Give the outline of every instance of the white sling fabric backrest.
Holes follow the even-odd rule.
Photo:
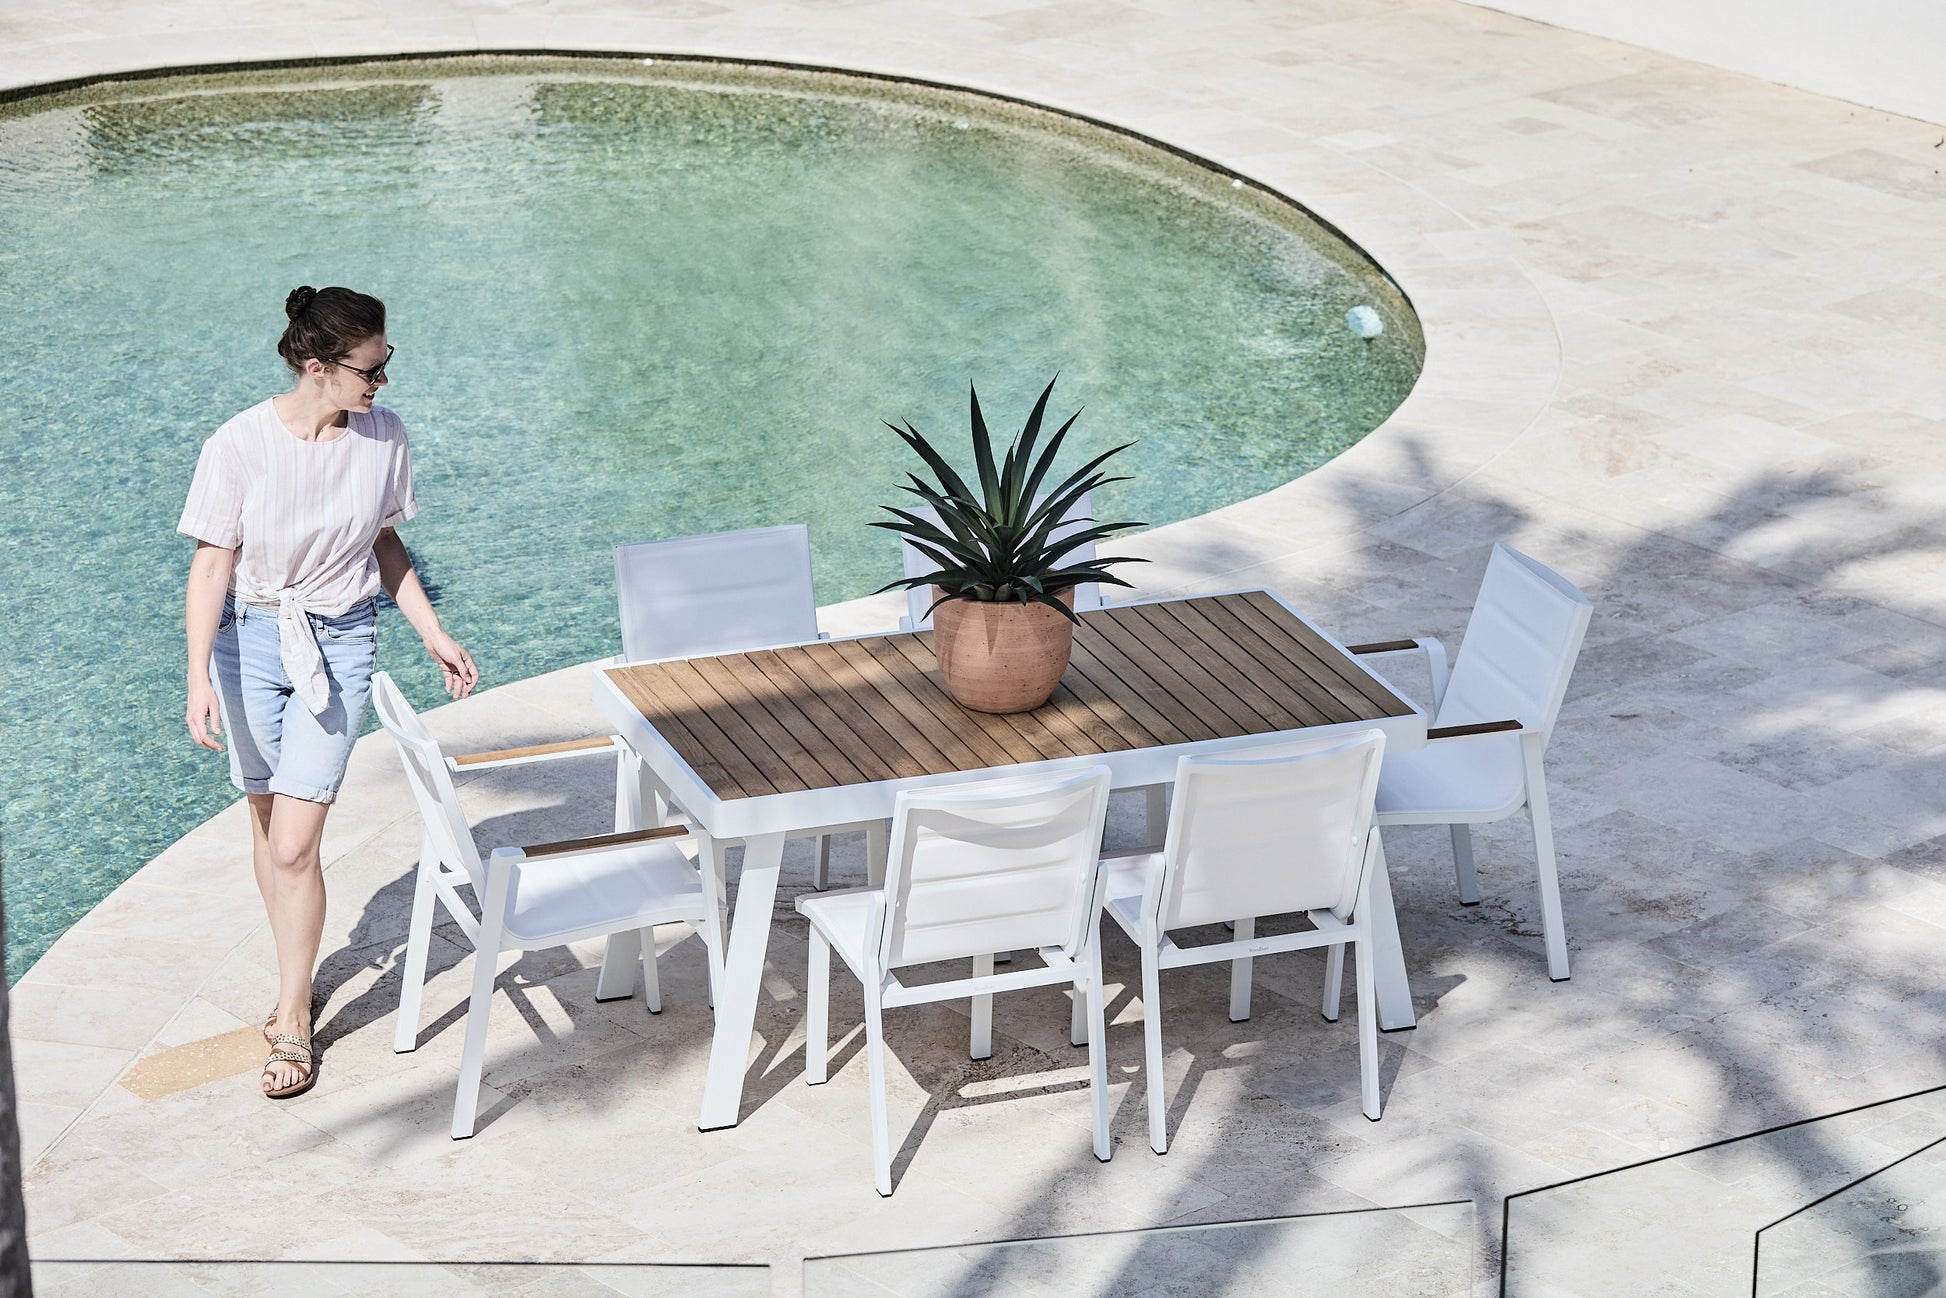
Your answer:
[[[808,529],[803,523],[619,545],[615,546],[614,558],[624,661],[635,662],[717,654],[814,641],[818,634]]]
[[[1551,732],[1591,615],[1591,604],[1582,593],[1548,567],[1502,544],[1495,545],[1438,711],[1436,725],[1445,726],[1512,719]]]
[[[386,672],[379,671],[372,678],[372,702],[382,724],[396,742],[414,798],[420,810],[425,827],[443,861],[463,868],[477,891],[484,887],[485,877],[476,844],[461,810],[440,746]]]
[[[1090,493],[1084,493],[1065,514],[1051,536],[1058,539],[1084,530],[1094,522]],[[933,623],[928,611],[936,597],[930,586],[907,590],[908,616],[913,630],[929,630]],[[913,577],[937,571],[939,566],[902,538],[901,547],[904,576]],[[1075,587],[1074,610],[1079,613],[1101,608],[1102,602],[1099,583],[1089,582]],[[1067,552],[1062,558],[1063,565],[1091,560],[1097,556],[1094,542],[1087,542]],[[916,503],[901,508],[936,525],[940,522],[936,511],[928,505]],[[1034,503],[1038,506],[1047,497],[1039,495]]]
[[[1281,741],[1222,757],[1185,757],[1179,762],[1161,869],[1144,912],[1158,917],[1160,930],[1309,910],[1329,910],[1345,919],[1353,910],[1360,884],[1384,744],[1383,731],[1369,730],[1339,741]]]
[[[1010,950],[1060,947],[1071,956],[1077,952],[1093,918],[1092,903],[1110,783],[1109,769],[1099,766],[1055,777],[1025,777],[900,793],[895,804],[885,882],[885,924],[878,947],[883,969]]]

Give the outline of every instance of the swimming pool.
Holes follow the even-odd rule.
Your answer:
[[[1075,453],[1137,438],[1102,512],[1159,525],[1264,491],[1325,461],[1383,420],[1416,379],[1424,348],[1409,305],[1381,271],[1287,203],[1155,147],[1052,114],[955,92],[796,71],[668,61],[466,59],[398,62],[129,81],[0,106],[0,586],[0,784],[10,971],[16,975],[119,880],[233,797],[220,763],[181,734],[180,589],[190,543],[171,533],[200,443],[228,415],[284,385],[272,347],[293,285],[345,283],[386,299],[397,356],[385,396],[412,433],[423,516],[404,530],[446,620],[495,684],[613,652],[612,543],[785,521],[810,523],[821,602],[863,595],[898,573],[895,540],[866,526],[908,464],[881,420],[909,417],[926,432],[960,429],[970,380],[998,427],[1013,424],[1058,369],[1057,407],[1084,406]],[[389,608],[380,658],[423,703],[438,697],[414,638]],[[1343,323],[1355,305],[1374,307],[1386,328],[1366,342]]]

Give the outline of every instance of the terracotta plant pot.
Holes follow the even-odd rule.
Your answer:
[[[1002,714],[1026,711],[1044,704],[1059,684],[1071,655],[1074,624],[1051,608],[1037,603],[987,602],[956,598],[940,603],[934,610],[933,650],[942,680],[957,703],[971,710]],[[1071,588],[1057,597],[1072,608],[1073,594]],[[934,599],[944,593],[934,587]]]

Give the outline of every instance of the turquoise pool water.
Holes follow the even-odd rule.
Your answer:
[[[447,623],[478,658],[488,686],[613,652],[612,543],[786,521],[810,523],[821,602],[863,595],[899,572],[895,540],[865,525],[908,465],[882,420],[909,417],[924,431],[963,429],[969,380],[997,425],[1013,424],[1057,369],[1061,410],[1083,406],[1076,453],[1135,437],[1103,513],[1160,525],[1263,491],[1327,460],[1381,421],[1411,389],[1423,354],[1415,317],[1397,290],[1353,251],[1288,206],[1159,150],[1063,118],[952,93],[795,72],[601,60],[448,60],[139,81],[0,105],[0,612],[0,788],[10,972],[16,976],[114,884],[233,797],[220,761],[188,744],[181,725],[180,589],[190,544],[172,532],[200,442],[226,417],[285,385],[273,347],[293,285],[349,284],[386,299],[397,356],[385,397],[411,431],[423,516],[404,530]],[[426,704],[438,695],[416,640],[388,608],[380,658]],[[1365,343],[1344,326],[1347,309],[1373,305],[1386,332]]]

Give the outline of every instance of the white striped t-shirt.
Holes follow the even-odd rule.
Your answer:
[[[392,411],[376,405],[370,413],[347,412],[348,428],[328,441],[307,442],[290,433],[268,399],[226,421],[204,445],[177,531],[237,552],[231,588],[237,600],[273,607],[290,600],[312,613],[335,617],[380,591],[380,577],[373,546],[380,530],[416,516],[409,451],[401,420]]]

